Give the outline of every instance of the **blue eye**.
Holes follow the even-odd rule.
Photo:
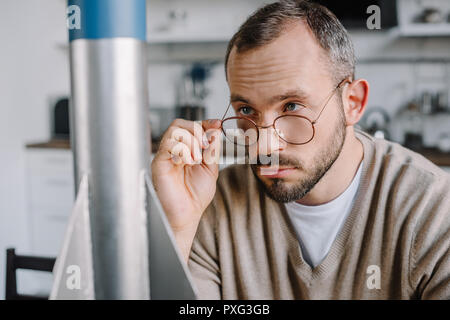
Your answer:
[[[285,111],[290,111],[290,112],[294,111],[298,111],[300,109],[300,105],[296,103],[289,103],[285,105]]]
[[[253,112],[252,108],[251,108],[247,106],[243,106],[238,109],[238,113],[242,113],[240,114],[247,116],[252,114]]]

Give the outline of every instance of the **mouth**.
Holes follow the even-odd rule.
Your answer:
[[[281,178],[286,177],[291,174],[295,171],[299,169],[295,167],[284,167],[264,166],[257,167],[259,168],[258,169],[260,174],[261,175],[268,178]]]

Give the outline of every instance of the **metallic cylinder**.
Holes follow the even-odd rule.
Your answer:
[[[147,277],[147,256],[143,254],[147,242],[141,231],[140,198],[142,183],[142,174],[149,170],[150,140],[147,109],[147,77],[145,41],[145,0],[73,0],[68,4],[80,6],[81,20],[81,28],[70,31],[71,88],[72,92],[71,103],[72,143],[74,152],[76,181],[78,186],[84,174],[88,176],[93,253],[95,299],[132,299],[141,298],[147,295],[148,286],[143,279]]]

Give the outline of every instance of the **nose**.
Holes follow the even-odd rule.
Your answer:
[[[272,154],[277,153],[284,149],[285,143],[278,135],[273,125],[266,125],[264,126],[260,126],[259,128],[258,151],[258,155],[262,155],[267,156]]]

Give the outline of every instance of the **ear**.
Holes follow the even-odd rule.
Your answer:
[[[350,83],[343,91],[343,97],[344,110],[346,118],[346,123],[349,127],[355,124],[362,118],[368,100],[369,92],[369,84],[367,80],[363,79],[357,79]]]

